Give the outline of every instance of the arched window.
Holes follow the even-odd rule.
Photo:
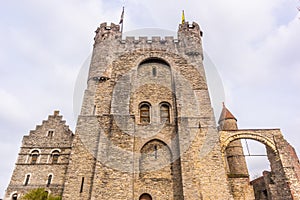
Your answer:
[[[30,163],[32,164],[36,164],[38,162],[38,158],[40,154],[38,150],[34,150],[33,152],[32,150],[30,157],[31,155],[31,159]]]
[[[143,124],[149,124],[150,122],[150,105],[147,103],[142,103],[140,106],[140,123]]]
[[[47,181],[47,185],[45,186],[49,187],[52,181],[53,175],[51,173],[48,177]]]
[[[30,174],[27,174],[25,177],[24,186],[27,186],[29,184],[30,178]]]
[[[17,200],[18,198],[18,194],[16,193],[15,192],[12,196],[12,200]]]
[[[160,115],[161,123],[170,123],[170,108],[169,104],[165,103],[164,103],[160,105]]]
[[[152,200],[152,199],[151,195],[150,195],[146,193],[145,193],[141,195],[139,199],[140,200]]]
[[[52,164],[54,164],[58,163],[59,158],[60,154],[61,153],[57,150],[54,150],[51,155],[52,159]]]

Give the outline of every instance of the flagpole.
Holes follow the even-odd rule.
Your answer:
[[[121,24],[121,33],[123,33],[123,27],[124,13],[124,5],[123,7],[121,17],[119,24]]]

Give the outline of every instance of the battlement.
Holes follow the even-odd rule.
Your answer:
[[[130,43],[135,44],[150,44],[154,43],[159,44],[157,43],[164,44],[178,43],[179,41],[178,39],[173,37],[174,36],[168,36],[162,37],[158,36],[146,37],[140,37],[128,36],[126,37],[119,42],[122,44]]]
[[[96,42],[101,41],[103,41],[109,38],[115,38],[115,37],[117,34],[120,38],[121,36],[120,26],[116,24],[112,23],[109,25],[105,22],[103,23],[100,24],[100,25],[95,32],[96,32],[96,35],[94,39]]]
[[[203,35],[198,24],[195,22],[191,23],[191,24],[187,22],[183,24],[179,24],[178,32],[177,33],[177,38],[176,35],[158,36],[157,37],[156,32],[154,36],[143,36],[143,34],[139,35],[134,34],[132,35],[126,35],[126,32],[125,34],[126,36],[122,38],[122,33],[120,30],[120,25],[116,24],[113,23],[109,24],[106,22],[100,24],[100,27],[97,28],[96,33],[95,39],[96,43],[99,42],[103,41],[107,39],[115,40],[115,39],[119,40],[121,44],[153,44],[151,43],[160,44],[167,44],[165,45],[172,44],[176,44],[180,42],[184,37],[188,37],[188,35],[192,35],[197,37],[201,37]]]
[[[101,23],[100,26],[100,28],[99,26],[95,32],[97,33],[100,32],[104,32],[111,31],[120,32],[120,25],[119,25],[112,23],[109,25],[108,26],[107,22],[103,22],[105,23]]]
[[[198,34],[202,37],[203,36],[203,32],[201,30],[199,25],[195,22],[194,22],[191,24],[188,23],[190,22],[186,22],[184,23],[179,25],[178,33],[182,33],[182,32],[186,33],[188,32],[196,34]]]

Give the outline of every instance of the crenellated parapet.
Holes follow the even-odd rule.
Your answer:
[[[126,38],[121,40],[120,43],[123,44],[155,44],[166,45],[172,43],[176,44],[177,43],[180,41],[172,36],[158,37],[160,36],[154,36],[150,38],[148,37],[139,37],[137,38],[133,36],[127,36]]]
[[[203,32],[201,30],[199,25],[195,22],[194,22],[191,24],[190,24],[187,22],[179,25],[178,34],[186,34],[193,35],[201,37],[203,36]]]
[[[119,25],[112,23],[109,25],[105,22],[103,23],[100,24],[100,25],[95,32],[96,32],[96,35],[94,39],[96,44],[97,43],[108,39],[114,39],[121,38],[121,36],[120,25]]]

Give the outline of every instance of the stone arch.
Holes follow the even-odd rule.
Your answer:
[[[267,146],[271,148],[275,154],[277,154],[277,150],[276,147],[274,140],[269,138],[261,135],[262,134],[250,133],[245,132],[243,133],[232,134],[227,137],[225,138],[227,139],[223,139],[222,146],[222,152],[224,153],[228,145],[232,142],[236,140],[243,139],[250,139],[255,140],[262,143]]]
[[[144,144],[140,151],[140,160],[139,164],[140,170],[140,175],[146,178],[149,178],[153,176],[155,177],[166,178],[171,178],[171,170],[172,154],[170,149],[168,145],[162,141],[157,139],[153,139]]]
[[[139,66],[146,63],[151,63],[155,62],[156,63],[160,63],[166,65],[170,67],[170,64],[164,59],[160,57],[150,57],[146,58],[140,62]]]

